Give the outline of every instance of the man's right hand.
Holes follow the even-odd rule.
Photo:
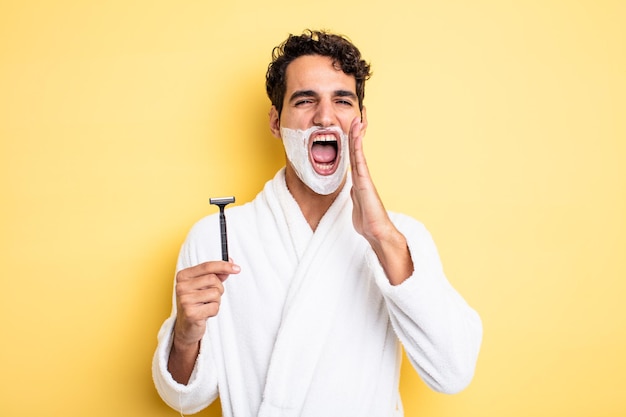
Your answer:
[[[174,379],[180,383],[187,383],[192,372],[199,349],[201,340],[205,332],[207,319],[217,315],[224,290],[223,282],[232,274],[239,273],[240,267],[235,264],[231,262],[219,261],[212,261],[204,263],[179,271],[176,276],[176,293],[177,315],[174,331],[173,342],[168,364],[168,368]]]

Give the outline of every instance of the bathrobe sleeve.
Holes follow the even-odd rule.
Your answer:
[[[430,234],[422,224],[408,216],[390,212],[391,219],[396,226],[406,237],[414,266],[414,273],[400,285],[391,286],[373,250],[368,253],[368,262],[374,273],[375,280],[384,297],[393,327],[407,354],[410,361],[424,382],[435,391],[452,394],[463,390],[472,380],[482,339],[482,323],[480,317],[451,285],[445,276],[435,244]]]
[[[163,324],[158,334],[158,345],[153,358],[152,369],[153,379],[157,390],[162,399],[171,407],[185,414],[193,414],[203,409],[213,402],[218,396],[217,381],[217,375],[206,332],[202,340],[200,350],[193,372],[187,385],[180,384],[174,380],[167,367],[172,341],[173,330],[176,318],[176,300],[175,291],[173,291],[173,305],[171,315]],[[180,252],[177,265],[177,271],[203,262],[194,238],[198,233],[199,227],[194,227],[190,233]]]

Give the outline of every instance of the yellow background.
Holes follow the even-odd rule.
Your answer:
[[[250,200],[283,163],[280,144],[268,133],[264,75],[273,45],[306,27],[327,28],[349,35],[373,66],[374,74],[365,92],[370,124],[365,148],[378,188],[388,208],[410,214],[424,222],[435,236],[449,279],[481,314],[486,332],[474,382],[461,395],[449,396],[430,392],[406,363],[400,383],[407,417],[626,416],[626,167],[626,3],[622,1],[381,1],[199,1],[0,1],[0,69],[1,269],[0,416],[176,416],[155,394],[149,369],[158,328],[169,312],[172,280],[178,248],[192,223],[217,209],[208,205],[208,197],[235,194],[238,203]],[[218,416],[218,405],[199,415]]]

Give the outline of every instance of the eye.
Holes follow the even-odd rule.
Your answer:
[[[298,100],[294,103],[296,107],[297,106],[300,106],[309,104],[313,103],[313,100],[311,99],[302,99]]]
[[[341,99],[343,100],[337,100],[337,103],[342,105],[349,106],[353,106],[353,105],[352,101],[348,100],[347,100]]]

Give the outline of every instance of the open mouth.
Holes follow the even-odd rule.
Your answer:
[[[334,132],[320,132],[314,134],[311,138],[309,146],[309,157],[315,172],[321,175],[330,175],[334,173],[338,166],[340,151],[340,142]]]

